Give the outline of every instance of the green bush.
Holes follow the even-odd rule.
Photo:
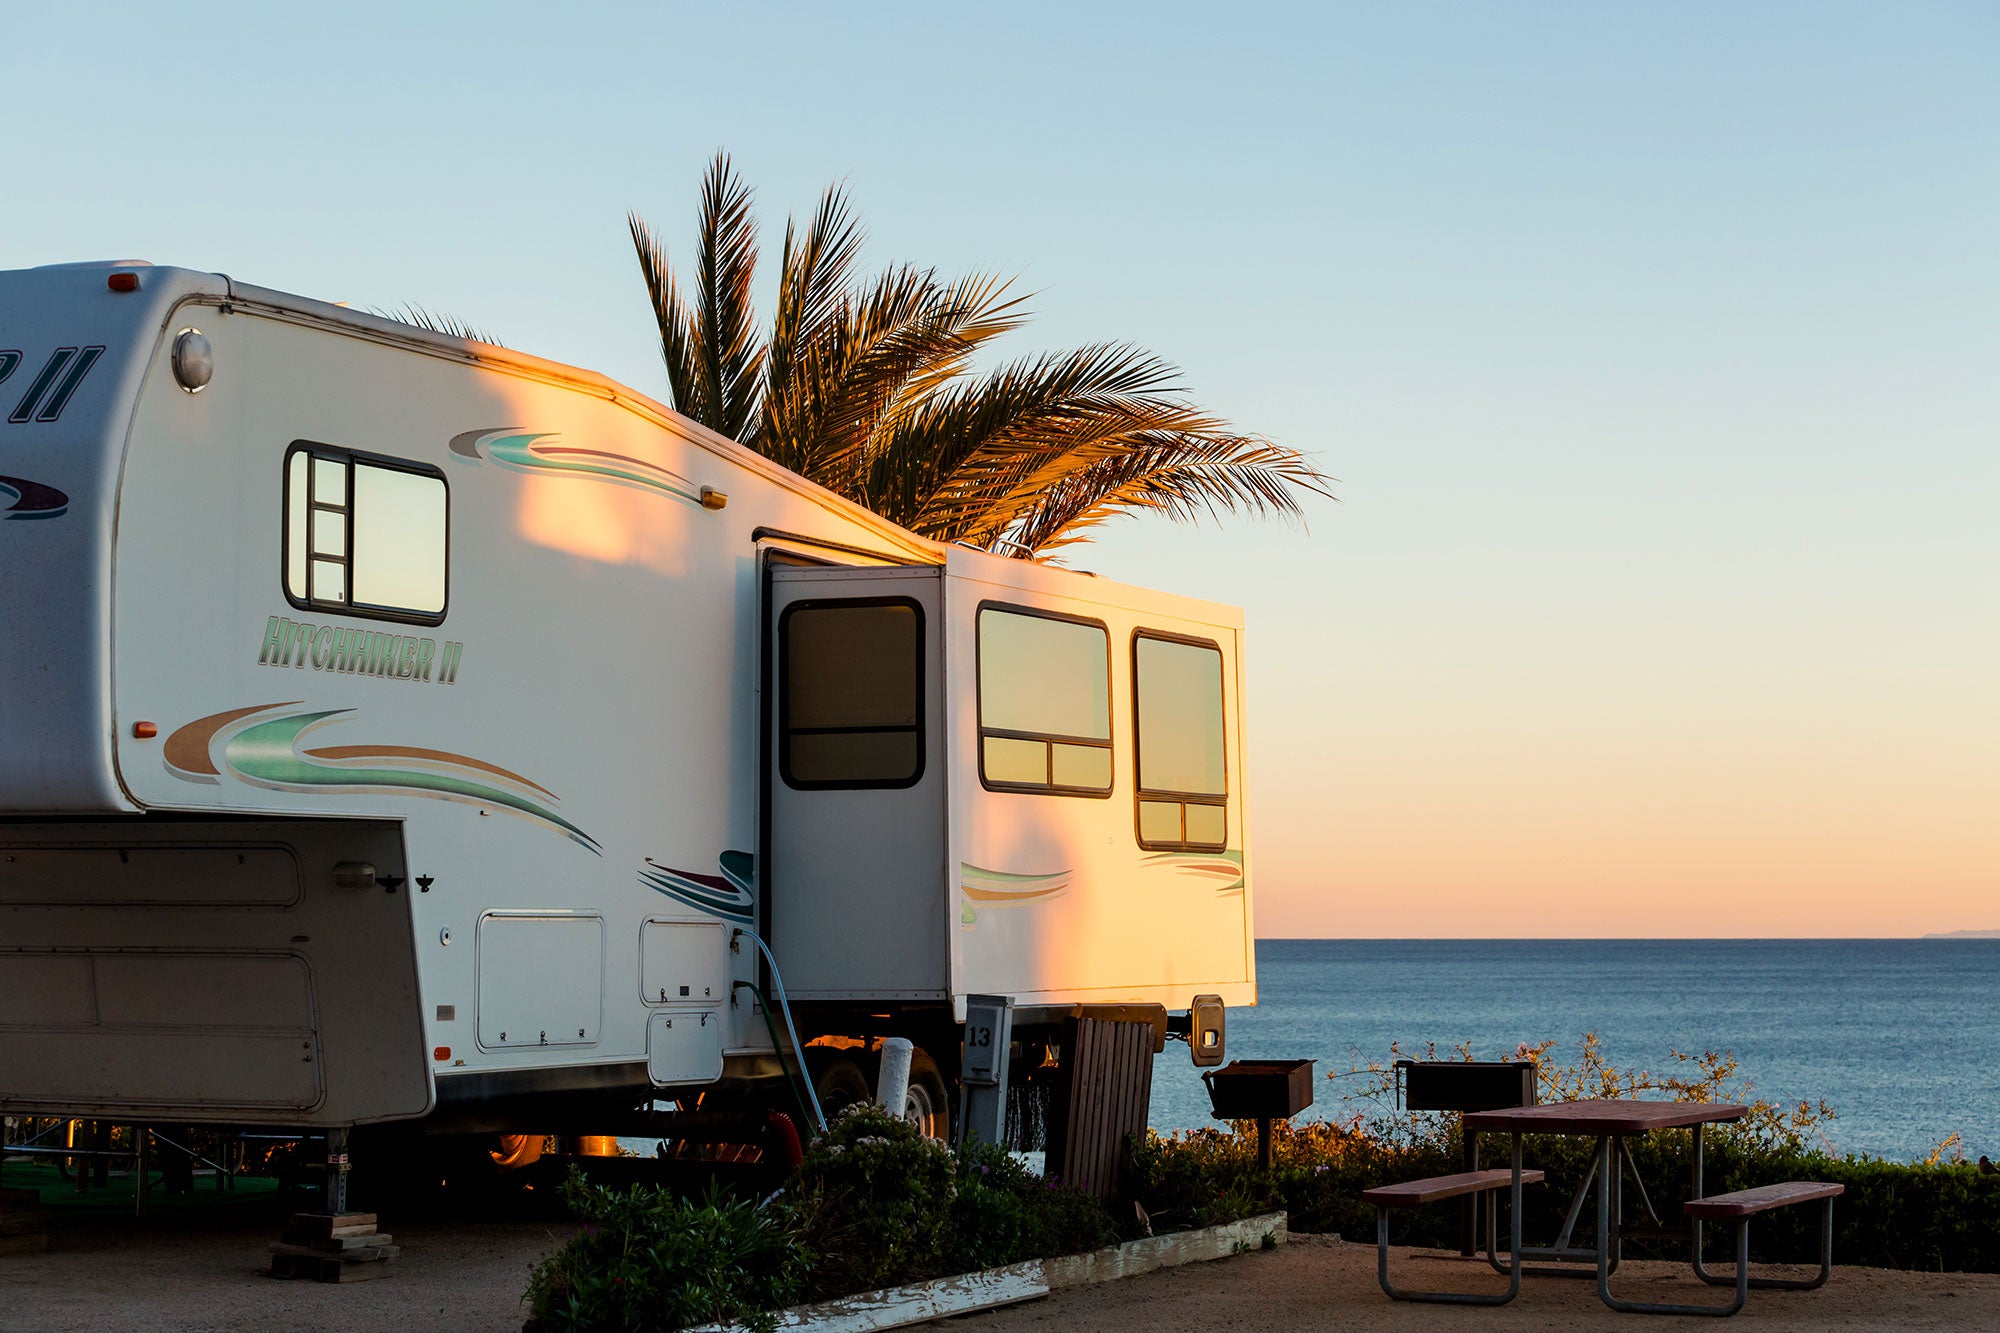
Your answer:
[[[836,1296],[940,1276],[950,1239],[951,1208],[957,1194],[957,1164],[950,1148],[925,1136],[914,1126],[862,1102],[849,1107],[808,1147],[793,1186],[791,1206],[820,1261],[811,1281],[815,1294]]]
[[[978,1145],[956,1153],[870,1105],[849,1107],[806,1152],[788,1206],[817,1262],[810,1286],[815,1296],[830,1297],[1091,1249],[1117,1240],[1110,1215],[1097,1200],[1079,1190],[1041,1179],[999,1148]]]
[[[951,1240],[944,1265],[948,1272],[974,1271],[1040,1258],[1077,1253],[1116,1242],[1110,1214],[1095,1198],[1077,1189],[1037,1177],[1004,1150],[989,1144],[962,1149],[957,1159],[957,1192],[951,1208]]]
[[[640,1185],[621,1192],[591,1185],[573,1168],[564,1186],[564,1199],[584,1225],[533,1271],[526,1296],[532,1333],[651,1333],[709,1322],[736,1322],[765,1331],[776,1327],[774,1312],[795,1301],[812,1263],[780,1211],[755,1203],[725,1200],[713,1189],[698,1203],[685,1201],[664,1190]]]

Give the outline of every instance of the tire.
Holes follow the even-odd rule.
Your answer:
[[[836,1053],[814,1062],[812,1067],[814,1091],[822,1112],[830,1124],[843,1109],[854,1103],[869,1103],[873,1098],[870,1082],[854,1058],[844,1053]]]
[[[531,1165],[542,1157],[546,1140],[543,1135],[500,1135],[497,1147],[491,1150],[496,1165],[503,1171]]]
[[[950,1143],[951,1102],[949,1089],[937,1064],[920,1046],[913,1051],[908,1091],[902,1117],[917,1126],[926,1137]]]

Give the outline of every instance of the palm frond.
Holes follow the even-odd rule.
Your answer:
[[[790,385],[804,357],[817,347],[843,309],[864,235],[838,186],[829,186],[803,235],[796,235],[794,222],[788,218],[781,260],[780,286],[766,365],[766,402]]]
[[[718,416],[703,399],[702,380],[697,370],[693,316],[683,301],[663,244],[637,213],[629,213],[628,223],[660,335],[662,356],[669,382],[671,405],[676,411],[714,429]]]
[[[757,258],[756,225],[750,211],[752,193],[735,174],[728,154],[718,152],[704,178],[697,259],[697,288],[693,327],[700,392],[715,417],[709,424],[728,438],[739,439],[757,415],[760,374],[766,351],[757,338],[751,292]]]
[[[390,309],[371,308],[371,313],[438,333],[495,346],[506,346],[498,338],[449,314],[431,310],[416,303],[406,303]]]
[[[1101,344],[1015,362],[974,383],[953,385],[931,395],[909,415],[872,463],[870,489],[905,525],[946,540],[959,540],[978,525],[1001,531],[1011,525],[1020,499],[998,516],[992,510],[1116,449],[1119,438],[1141,431],[1197,433],[1217,429],[1220,424],[1187,403],[1175,390],[1179,372],[1158,357],[1125,344]]]
[[[982,545],[1008,553],[1033,552],[1038,559],[1070,543],[1089,540],[1089,529],[1120,513],[1155,512],[1183,522],[1237,512],[1304,522],[1299,497],[1301,491],[1333,498],[1325,477],[1300,453],[1258,436],[1208,436],[1146,433],[1130,440],[1122,451],[1070,474],[1039,494],[1005,531],[992,533]]]

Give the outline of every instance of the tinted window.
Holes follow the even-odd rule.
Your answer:
[[[920,723],[922,666],[921,611],[909,602],[803,603],[787,610],[781,623],[780,771],[792,787],[905,787],[919,780],[924,765]]]
[[[1112,787],[1108,636],[1102,625],[987,606],[979,611],[977,631],[982,778],[988,786],[1064,794],[1103,795]]]
[[[296,604],[378,618],[439,622],[447,602],[448,496],[442,475],[421,465],[368,457],[325,446],[301,445],[293,449],[286,464],[284,579],[287,593]]]
[[[1226,843],[1226,779],[1222,655],[1215,644],[1142,635],[1134,638],[1134,681],[1137,724],[1138,824],[1140,841],[1147,846],[1221,849]]]

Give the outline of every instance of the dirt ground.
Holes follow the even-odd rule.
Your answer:
[[[525,1315],[519,1301],[530,1267],[568,1230],[563,1223],[509,1220],[399,1223],[383,1219],[404,1249],[391,1278],[345,1286],[263,1277],[270,1228],[233,1223],[63,1228],[48,1253],[0,1258],[0,1329],[10,1333],[62,1333],[66,1330],[328,1330],[518,1330]],[[1017,1307],[961,1317],[933,1326],[958,1332],[1089,1329],[1123,1333],[1189,1333],[1236,1329],[1281,1333],[1310,1329],[1368,1330],[1594,1329],[1637,1321],[1605,1310],[1588,1280],[1528,1279],[1518,1300],[1495,1310],[1390,1303],[1374,1285],[1374,1247],[1303,1235],[1277,1250],[1081,1289]],[[1837,1268],[1831,1285],[1815,1293],[1752,1292],[1743,1325],[1775,1329],[2000,1329],[2000,1275],[1916,1274]],[[1499,1281],[1488,1270],[1453,1257],[1397,1251],[1398,1278],[1412,1285],[1476,1289]],[[1631,1263],[1616,1288],[1632,1298],[1701,1300],[1719,1297],[1667,1264]]]

